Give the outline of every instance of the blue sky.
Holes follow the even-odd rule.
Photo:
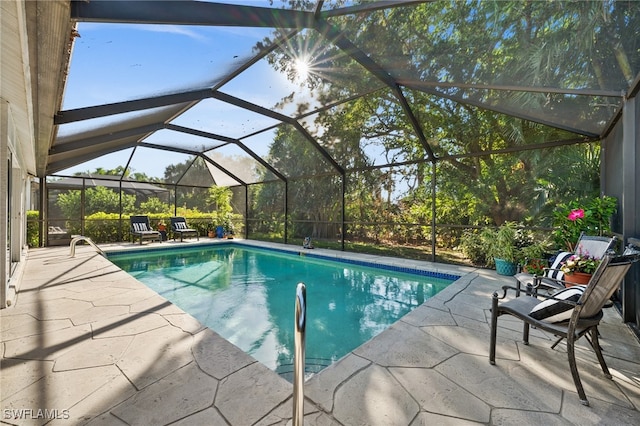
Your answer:
[[[66,88],[63,109],[71,109],[157,96],[164,94],[211,87],[254,56],[256,43],[273,34],[271,28],[251,28],[124,24],[80,23],[72,54],[71,67]],[[276,105],[285,97],[295,91],[296,102],[316,104],[312,94],[303,84],[290,82],[263,59],[259,61],[219,90],[225,93],[291,117],[295,116],[297,104],[289,104],[276,109]],[[280,123],[275,120],[214,99],[205,99],[171,122],[178,125],[234,138],[240,138]],[[131,161],[132,172],[144,173],[150,177],[162,178],[168,165],[186,161],[190,156],[159,150],[145,149],[141,155],[136,154]],[[197,146],[211,147],[216,141],[206,140],[170,130],[162,130],[147,138],[145,142],[193,149]],[[58,173],[63,174],[92,171],[98,168],[111,169],[128,164],[132,149],[125,149],[70,168]],[[125,114],[68,124],[60,127],[61,136],[92,130],[143,112]],[[275,131],[271,130],[241,141],[256,153],[266,159]],[[308,43],[304,31],[285,48],[291,54],[315,49],[296,45]],[[343,70],[328,67],[323,77],[345,79],[359,78],[359,74],[346,75]],[[374,141],[363,148],[375,158],[383,159],[378,152],[380,148]],[[250,157],[237,149],[219,149],[224,155]],[[333,52],[321,50],[314,53],[320,58],[329,58]],[[236,1],[235,3],[269,6],[269,2]],[[321,134],[321,130],[309,128],[309,132]],[[312,120],[304,120],[304,126],[311,126]]]
[[[63,109],[71,109],[154,96],[212,86],[231,71],[254,55],[253,46],[273,32],[268,28],[203,27],[192,26],[80,23],[72,54],[70,71],[66,85]],[[275,124],[274,120],[245,111],[225,103],[213,100],[206,100],[176,120],[176,124],[234,137],[238,137]],[[223,87],[221,91],[270,108],[283,96],[295,89],[299,89],[273,70],[265,61],[260,61],[228,85]],[[162,151],[147,154],[146,162],[136,162],[136,172],[143,172],[150,176],[161,177],[167,164],[182,161],[187,158]],[[64,174],[90,170],[100,167],[110,169],[120,165],[125,165],[131,150],[125,150],[67,169]],[[72,134],[113,122],[114,116],[60,126],[60,135]],[[155,135],[150,141],[162,141],[162,137],[173,142],[187,139],[183,134],[172,132],[170,136]],[[264,142],[254,144],[262,150],[259,155],[266,155],[272,132],[264,136]],[[239,3],[267,6],[268,2],[245,2]],[[192,136],[188,144],[194,144]]]

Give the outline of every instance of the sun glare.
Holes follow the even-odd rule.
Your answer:
[[[294,64],[296,75],[298,81],[304,81],[308,78],[310,65],[307,58],[296,58]]]

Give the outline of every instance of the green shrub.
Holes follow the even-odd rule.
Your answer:
[[[120,215],[117,213],[109,213],[99,212],[88,216],[85,219],[84,235],[90,238],[97,243],[101,243],[116,242],[120,241],[120,236],[121,230],[126,231],[128,237],[128,224],[126,226],[121,226],[120,219]]]
[[[40,232],[39,219],[39,211],[35,210],[28,210],[27,213],[27,243],[29,247],[39,247],[39,236]]]
[[[85,217],[84,224],[84,232],[82,232],[80,221],[67,221],[66,228],[72,234],[77,235],[81,234],[92,239],[96,243],[109,243],[125,241],[131,241],[129,215],[120,217],[119,213],[111,213],[97,212]],[[243,215],[235,214],[229,214],[227,220],[221,221],[216,213],[203,213],[196,210],[178,209],[178,216],[185,217],[189,226],[199,231],[199,236],[206,236],[209,229],[215,230],[216,226],[221,225],[228,226],[232,223],[235,234],[241,236],[244,229]],[[161,220],[166,224],[169,238],[173,238],[169,222],[172,216],[165,213],[145,213],[149,218],[149,222],[152,229],[157,229],[158,224]],[[38,239],[37,216],[38,212],[36,210],[33,223],[29,222],[28,226],[29,244],[33,241],[36,247]]]
[[[466,258],[470,260],[472,264],[482,266],[489,266],[489,259],[487,258],[488,248],[485,240],[478,230],[466,230],[460,238],[459,248]]]
[[[617,198],[609,196],[605,196],[579,201],[574,200],[567,203],[558,205],[553,213],[554,237],[556,245],[563,250],[573,251],[581,233],[583,232],[587,235],[597,235],[602,236],[611,234],[611,219],[617,208]]]

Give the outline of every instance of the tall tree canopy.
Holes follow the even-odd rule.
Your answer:
[[[420,131],[436,155],[437,223],[500,224],[506,221],[527,221],[532,224],[550,224],[550,208],[569,197],[577,199],[598,194],[599,146],[583,136],[541,124],[543,114],[554,113],[570,124],[571,120],[599,120],[598,108],[588,108],[585,116],[573,117],[567,113],[572,105],[585,102],[584,98],[562,94],[499,89],[521,85],[555,88],[566,87],[600,87],[604,89],[626,87],[639,60],[637,33],[613,42],[610,35],[628,32],[623,22],[640,11],[633,2],[555,2],[550,6],[548,2],[455,1],[435,2],[329,19],[326,24],[337,32],[306,32],[305,40],[311,54],[309,77],[301,83],[310,87],[319,103],[328,103],[378,86],[382,89],[325,110],[306,120],[306,128],[346,172],[348,220],[398,220],[423,223],[429,219],[432,160],[419,136]],[[275,168],[289,176],[285,158],[308,171],[305,175],[322,174],[327,169],[317,170],[322,161],[313,160],[311,143],[291,129],[275,137],[269,155]],[[361,66],[334,47],[327,47],[319,39],[339,39],[358,40],[357,47],[372,54],[404,86],[381,88],[385,85],[370,73],[357,73]],[[305,197],[321,207],[335,189],[309,177]],[[271,65],[295,79],[295,51],[270,55]],[[499,112],[513,107],[526,112],[533,120],[511,117]],[[265,194],[256,197],[258,205],[274,198]],[[295,101],[295,92],[281,102]]]

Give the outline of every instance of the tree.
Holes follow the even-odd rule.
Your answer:
[[[311,143],[302,134],[292,127],[282,125],[278,130],[270,148],[268,161],[274,168],[291,177],[289,181],[288,195],[290,218],[294,221],[299,221],[297,234],[326,237],[326,228],[317,226],[323,222],[330,222],[339,220],[340,204],[339,190],[341,186],[341,177]],[[264,214],[268,212],[277,216],[282,212],[284,196],[284,185],[265,184],[260,186],[260,190],[255,197],[256,208]],[[312,220],[309,228],[301,222]]]
[[[98,212],[115,213],[120,211],[120,193],[107,188],[98,186],[93,188],[86,189],[85,194],[85,206],[84,215],[88,216]],[[81,206],[81,190],[73,190],[58,195],[57,203],[66,218],[76,218]],[[123,214],[130,214],[135,212],[135,206],[136,196],[122,193],[122,210]]]
[[[182,184],[176,196],[178,205],[204,212],[211,211],[206,199],[207,188],[214,184],[213,179],[204,161],[200,158],[190,157],[186,161],[166,166],[164,174],[164,181],[169,183],[178,184]]]
[[[356,99],[322,111],[314,117],[312,134],[347,173],[347,216],[363,221],[429,221],[432,210],[429,177],[433,167],[408,113],[412,114],[436,156],[437,171],[436,222],[457,224],[500,224],[511,221],[524,221],[540,225],[550,225],[550,208],[568,197],[584,197],[598,192],[598,143],[574,143],[584,137],[562,129],[584,127],[601,120],[600,109],[609,107],[610,100],[603,96],[602,107],[587,104],[589,98],[545,91],[503,90],[499,87],[518,85],[557,88],[599,87],[610,90],[623,90],[634,76],[628,70],[638,68],[636,29],[628,24],[640,11],[633,2],[519,2],[473,1],[444,3],[436,2],[332,18],[328,26],[339,30],[339,34],[309,32],[268,56],[273,67],[294,78],[294,59],[306,52],[297,52],[295,46],[309,46],[312,73],[305,83],[321,105],[350,97]],[[334,36],[351,40],[404,85],[400,88],[391,87],[371,92],[371,88],[383,85],[348,55],[331,45]],[[295,159],[296,165],[305,165],[304,138],[294,144],[292,135],[279,134],[271,147],[270,158],[288,163]],[[415,163],[415,176],[395,171],[397,162]],[[495,111],[514,110],[533,119],[524,121]],[[310,176],[306,186],[313,189],[313,198],[322,193]],[[408,188],[404,197],[396,201],[390,194]],[[264,193],[256,199],[261,203],[273,200]],[[296,102],[296,92],[281,101]],[[529,149],[552,142],[556,147]],[[612,40],[611,34],[623,34],[620,40]],[[309,103],[299,102],[301,114]],[[553,123],[556,128],[538,123]]]
[[[232,212],[233,209],[231,205],[232,192],[228,187],[213,186],[208,189],[207,203],[210,206],[209,211],[216,211],[219,217],[225,217]]]
[[[172,209],[170,205],[161,201],[158,197],[150,197],[148,200],[140,203],[140,208],[142,212],[149,213],[163,213],[168,215],[171,214]]]

